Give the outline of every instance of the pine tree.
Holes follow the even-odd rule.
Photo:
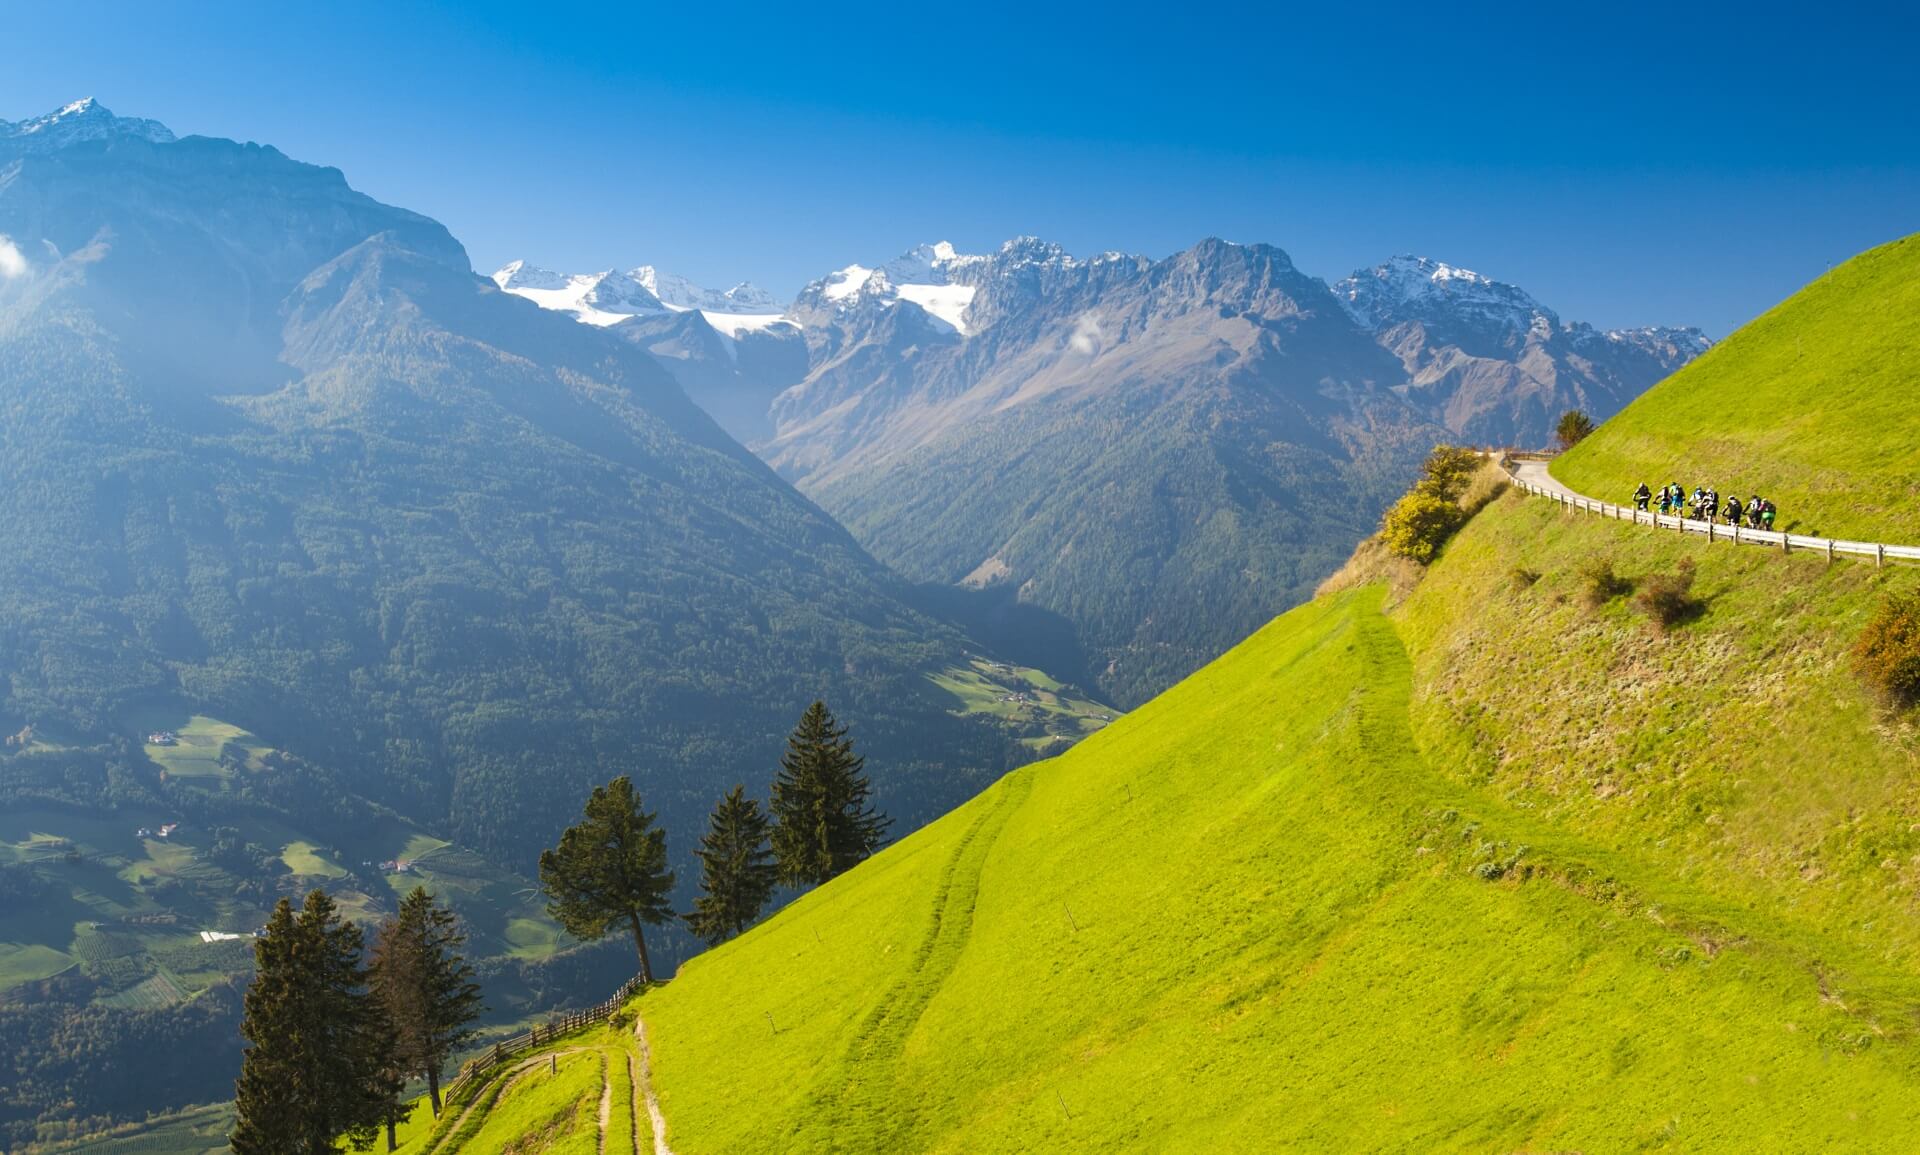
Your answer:
[[[622,776],[594,790],[585,807],[583,820],[565,831],[557,848],[542,852],[539,861],[540,882],[549,899],[548,911],[571,935],[584,941],[598,941],[624,922],[634,936],[644,983],[654,981],[642,926],[663,924],[674,916],[667,899],[674,885],[674,873],[667,869],[666,835],[655,823],[656,815],[644,811],[628,777]]]
[[[453,1052],[475,1035],[471,1025],[483,1010],[480,989],[473,981],[473,969],[460,953],[466,939],[452,910],[436,902],[424,887],[417,887],[404,898],[397,913],[384,922],[372,955],[372,983],[394,1027],[403,1072],[426,1077],[433,1116],[441,1112],[440,1075]]]
[[[890,820],[869,805],[871,782],[863,775],[864,759],[855,755],[845,727],[838,725],[823,702],[815,701],[807,710],[789,738],[771,794],[770,808],[776,823],[771,839],[781,881],[794,885],[822,884],[872,855],[882,843]]]
[[[343,1135],[359,1150],[370,1145],[399,1088],[389,1073],[394,1044],[384,1015],[367,989],[367,973],[361,964],[362,939],[358,927],[342,919],[328,895],[317,889],[308,894],[298,915],[284,897],[271,915],[265,936],[255,943],[257,972],[244,1001],[243,1036],[249,1041],[236,1087],[236,1124],[230,1140],[235,1155],[316,1155],[333,1152]]]
[[[1555,438],[1563,448],[1570,449],[1591,433],[1595,427],[1590,417],[1581,410],[1567,410],[1558,420],[1555,427]]]
[[[777,872],[769,845],[769,822],[756,801],[745,797],[743,786],[735,786],[715,808],[696,855],[702,862],[702,892],[686,920],[693,931],[712,946],[742,932],[757,919],[777,887]]]

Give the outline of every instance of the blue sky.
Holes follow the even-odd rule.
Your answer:
[[[1400,251],[1427,254],[1523,285],[1565,316],[1604,324],[1695,323],[1720,336],[1847,255],[1920,228],[1920,103],[1911,81],[1918,20],[1899,5],[1711,5],[1397,4],[784,4],[461,5],[43,4],[29,0],[1,14],[0,118],[22,119],[84,95],[189,132],[268,142],[299,158],[341,167],[355,187],[447,222],[484,272],[518,255],[568,271],[651,262],[710,284],[750,278],[784,295],[825,270],[940,238],[977,251],[1018,233],[1042,234],[1081,254],[1116,249],[1163,256],[1208,235],[1280,244],[1302,268],[1331,279]]]

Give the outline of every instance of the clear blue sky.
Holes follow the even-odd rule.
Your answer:
[[[84,95],[186,132],[257,140],[344,171],[357,188],[444,220],[486,272],[516,255],[569,271],[651,262],[711,284],[751,278],[782,294],[849,260],[881,260],[923,239],[982,250],[1015,233],[1041,234],[1083,254],[1117,248],[1161,257],[1208,235],[1273,242],[1329,280],[1397,252],[1421,252],[1521,284],[1566,316],[1603,324],[1696,323],[1719,336],[1854,251],[1920,229],[1920,100],[1913,81],[1920,20],[1896,4],[1627,5],[1374,3],[1353,5],[856,3],[491,4],[57,4],[26,0],[0,16],[0,117],[19,120]]]

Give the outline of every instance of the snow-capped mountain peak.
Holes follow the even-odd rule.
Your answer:
[[[153,120],[118,117],[93,98],[88,97],[46,114],[18,122],[0,121],[0,148],[13,153],[48,152],[81,143],[112,138],[134,138],[156,143],[169,143],[177,139],[167,127]]]
[[[765,290],[749,282],[741,282],[724,291],[708,289],[678,275],[660,270],[650,265],[641,265],[627,274],[670,308],[681,310],[697,309],[707,312],[754,315],[780,314],[786,306]]]
[[[1406,319],[1424,319],[1438,312],[1453,316],[1472,314],[1514,330],[1527,331],[1544,322],[1549,328],[1558,324],[1558,317],[1522,289],[1469,270],[1421,256],[1399,255],[1368,270],[1361,270],[1330,287],[1356,321],[1368,327],[1382,328]]]
[[[1005,265],[1056,265],[1069,268],[1078,263],[1063,247],[1035,236],[1026,235],[1013,238],[1003,243],[996,258]]]
[[[558,273],[533,265],[523,260],[514,260],[495,272],[492,278],[499,287],[510,292],[523,289],[554,290],[567,288],[571,278],[567,275]]]
[[[817,287],[820,295],[829,301],[844,302],[860,294],[876,270],[856,263],[829,274],[808,288]]]
[[[963,336],[971,334],[967,314],[977,287],[966,274],[985,265],[989,258],[959,253],[948,241],[918,245],[876,269],[855,263],[827,275],[803,289],[802,300],[815,300],[839,313],[871,302],[886,307],[904,301]]]
[[[656,296],[631,276],[611,270],[589,274],[561,274],[516,259],[496,272],[491,279],[505,291],[532,301],[544,308],[569,313],[585,323],[602,326],[615,324],[632,316],[660,314],[669,311]]]
[[[783,309],[770,295],[746,282],[724,292],[715,292],[646,265],[627,273],[611,270],[588,274],[562,274],[517,259],[497,270],[492,279],[503,289],[549,310],[567,313],[585,324],[610,326],[634,317],[651,317],[698,312],[715,331],[731,339],[786,323]]]

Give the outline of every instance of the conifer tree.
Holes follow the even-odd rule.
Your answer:
[[[653,979],[642,926],[662,924],[674,916],[668,898],[674,884],[674,873],[667,869],[666,832],[655,825],[656,815],[643,810],[640,799],[626,775],[592,791],[582,821],[564,831],[559,846],[541,853],[538,865],[542,886],[549,899],[548,911],[574,938],[597,942],[621,924],[630,927],[638,954],[643,982],[651,983]]]
[[[471,1025],[483,1009],[480,989],[473,981],[473,969],[460,953],[466,939],[452,910],[436,902],[424,887],[416,887],[404,898],[397,913],[384,922],[372,953],[372,983],[396,1032],[396,1053],[406,1074],[425,1076],[432,1112],[436,1118],[441,1111],[440,1075],[453,1052],[475,1035]]]
[[[838,725],[824,703],[816,700],[806,711],[791,735],[771,792],[770,808],[776,823],[771,839],[781,881],[794,885],[822,884],[867,858],[883,843],[885,830],[891,821],[869,805],[871,782],[863,775],[864,759],[855,755],[845,727]]]
[[[334,1150],[343,1135],[359,1150],[368,1146],[400,1088],[388,1071],[394,1044],[383,1013],[367,989],[367,973],[361,963],[362,940],[359,928],[341,918],[331,899],[317,888],[308,894],[297,916],[286,898],[278,903],[256,948],[256,976],[246,995],[241,1033],[249,1041],[236,1087],[236,1121],[230,1144],[236,1155],[316,1155]]]
[[[1555,427],[1555,439],[1564,449],[1570,449],[1591,433],[1596,426],[1590,417],[1581,410],[1567,410],[1558,420]]]
[[[702,862],[702,895],[695,900],[693,913],[686,917],[691,929],[712,946],[747,929],[757,919],[777,887],[777,872],[769,845],[769,822],[756,801],[745,797],[743,786],[735,786],[715,808],[696,855]]]

